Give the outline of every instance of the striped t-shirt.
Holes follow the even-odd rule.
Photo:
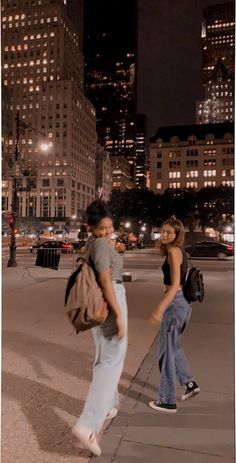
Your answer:
[[[86,246],[87,249],[90,254],[90,257],[94,265],[96,272],[100,273],[110,268],[111,274],[111,278],[114,282],[114,280],[118,280],[122,281],[123,265],[123,259],[116,249],[110,244],[109,239],[102,237],[94,237],[92,234],[87,241]]]

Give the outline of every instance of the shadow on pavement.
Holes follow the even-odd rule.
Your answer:
[[[79,379],[91,381],[91,369],[93,360],[92,356],[83,351],[75,350],[62,345],[53,343],[49,341],[42,340],[36,337],[23,332],[5,330],[2,334],[2,347],[12,351],[28,360],[38,377],[42,379],[50,379],[43,371],[41,360],[42,360],[47,364]]]
[[[56,413],[55,408],[62,410],[71,415],[75,416],[81,408],[82,404],[80,400],[68,396],[56,390],[50,388],[44,384],[31,380],[27,378],[23,378],[13,373],[3,372],[2,377],[3,394],[19,402],[22,410],[31,426],[39,444],[40,449],[49,452],[68,456],[75,455],[88,457],[88,452],[80,449],[74,444],[78,442],[71,434],[71,427]]]

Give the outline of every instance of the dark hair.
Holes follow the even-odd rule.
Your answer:
[[[97,226],[102,219],[107,218],[113,219],[111,212],[108,207],[107,203],[105,201],[99,200],[95,200],[88,206],[86,210],[87,222],[89,226]]]

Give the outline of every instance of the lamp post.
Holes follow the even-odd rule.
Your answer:
[[[30,124],[25,122],[19,118],[19,111],[17,111],[16,119],[16,134],[15,153],[14,164],[11,160],[10,168],[14,166],[14,170],[12,178],[12,199],[10,217],[9,221],[10,229],[10,256],[6,267],[17,267],[16,254],[16,245],[15,228],[16,224],[17,204],[17,195],[18,191],[29,191],[29,188],[23,188],[19,186],[18,180],[20,176],[20,158],[19,143],[21,134],[25,132],[25,129],[29,129],[40,134],[45,138],[45,134],[39,131]],[[47,151],[48,147],[45,141],[42,147],[43,151]]]

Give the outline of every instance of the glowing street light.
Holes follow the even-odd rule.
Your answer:
[[[40,145],[40,147],[41,151],[46,152],[49,150],[49,144],[45,142],[42,142]]]
[[[11,234],[10,249],[10,254],[9,259],[7,263],[7,267],[17,267],[16,254],[16,231],[17,197],[18,191],[29,191],[27,186],[26,188],[19,187],[18,183],[18,179],[20,176],[20,153],[19,148],[20,136],[28,129],[40,134],[45,138],[45,134],[41,132],[35,128],[30,124],[20,119],[19,115],[19,111],[17,111],[16,119],[16,134],[15,153],[15,157],[14,162],[10,159],[9,168],[14,166],[14,170],[12,186],[12,199],[11,210],[9,220],[10,230]],[[48,149],[48,145],[45,140],[42,144],[42,149],[45,153]]]

